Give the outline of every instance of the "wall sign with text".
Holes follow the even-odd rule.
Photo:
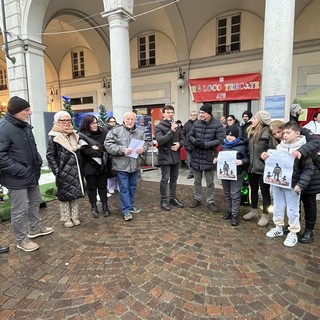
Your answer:
[[[208,78],[192,79],[189,80],[189,86],[193,101],[197,102],[218,101],[241,100],[260,100],[260,93],[261,73],[254,73],[252,74],[248,74],[229,76],[224,76]]]

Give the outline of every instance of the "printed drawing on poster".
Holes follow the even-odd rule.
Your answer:
[[[218,153],[217,171],[217,175],[218,179],[233,180],[237,180],[237,174],[236,157],[237,151],[222,151]]]
[[[268,152],[269,156],[266,161],[264,170],[263,181],[268,184],[290,189],[291,188],[292,180],[293,167],[294,161],[294,157],[290,154],[288,152],[269,149]]]

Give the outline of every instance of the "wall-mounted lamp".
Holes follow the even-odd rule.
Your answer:
[[[108,78],[104,77],[103,76],[102,81],[101,94],[102,92],[105,97],[107,93],[110,92],[111,86],[111,79],[106,79]]]
[[[50,93],[48,98],[49,98],[50,103],[52,103],[54,100],[56,95],[58,95],[58,90],[54,90],[54,89],[51,85],[50,88]]]
[[[184,76],[185,78],[185,72],[183,72],[181,67],[179,67],[179,76],[177,81],[177,85],[180,89],[182,93],[184,93],[184,89],[185,81]]]

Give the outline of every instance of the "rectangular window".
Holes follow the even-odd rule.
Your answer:
[[[156,65],[156,52],[155,39],[155,35],[153,34],[151,35],[150,35],[138,37],[138,46],[139,54],[138,52],[139,60],[139,68],[154,66]]]
[[[6,69],[4,68],[0,68],[0,90],[7,90],[7,78]]]
[[[82,51],[73,51],[72,53],[71,51],[72,67],[73,79],[85,77],[85,73],[84,56],[84,52]]]
[[[240,51],[240,14],[222,18],[217,20],[217,41],[216,54],[219,55],[232,53]]]
[[[86,96],[88,97],[83,97],[71,98],[71,105],[75,105],[92,104],[93,102],[93,96]]]

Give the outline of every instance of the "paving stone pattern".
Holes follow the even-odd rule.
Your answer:
[[[0,243],[10,244],[10,254],[0,254],[0,319],[75,319],[135,320],[139,319],[162,320],[225,319],[271,319],[290,320],[294,319],[313,320],[320,318],[320,252],[319,247],[320,231],[317,225],[315,241],[309,245],[298,244],[293,248],[288,248],[283,245],[284,238],[268,239],[264,233],[269,229],[257,227],[256,221],[245,222],[242,218],[239,227],[231,227],[230,222],[222,219],[225,207],[222,189],[215,191],[219,213],[208,212],[204,203],[196,209],[186,208],[164,212],[159,210],[159,183],[143,181],[138,185],[136,205],[142,206],[142,213],[134,215],[133,221],[125,222],[120,214],[117,193],[109,199],[112,214],[107,219],[101,216],[97,219],[91,218],[87,198],[81,201],[81,226],[65,229],[59,219],[59,201],[50,202],[47,208],[41,209],[42,223],[55,229],[53,234],[35,239],[41,248],[35,252],[27,253],[16,248],[9,221],[0,225]],[[187,205],[192,199],[193,188],[189,185],[178,185],[178,198]],[[248,208],[243,207],[241,214],[247,213]]]

